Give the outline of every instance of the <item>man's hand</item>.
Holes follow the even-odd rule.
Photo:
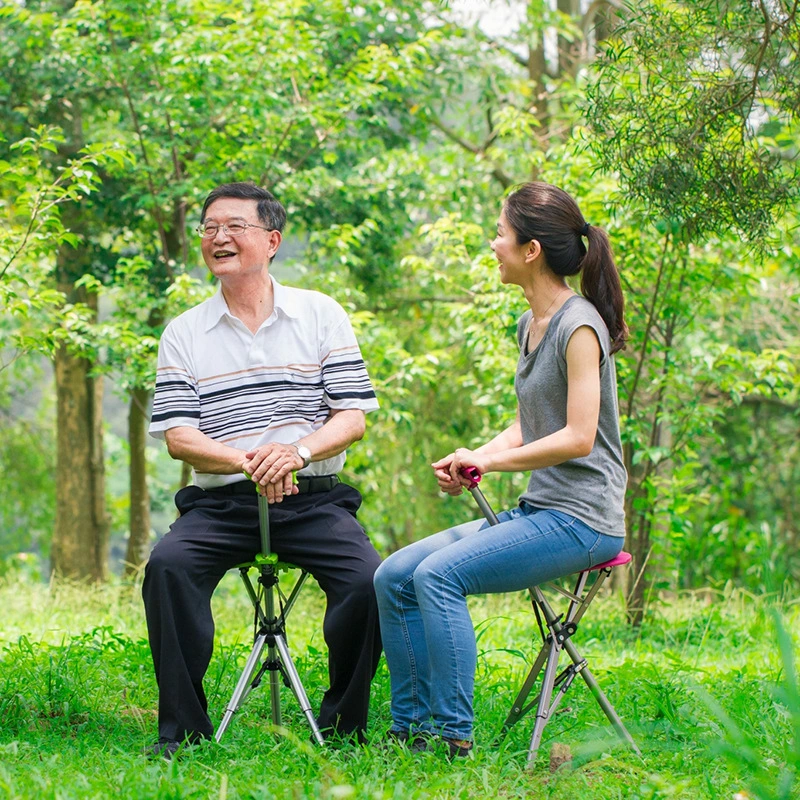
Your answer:
[[[269,503],[282,502],[284,496],[298,494],[298,487],[293,484],[292,472],[301,469],[303,465],[303,461],[293,444],[269,443],[245,454],[245,460],[242,466],[244,470],[258,486],[258,491],[267,497]]]

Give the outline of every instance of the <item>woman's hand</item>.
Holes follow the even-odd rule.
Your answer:
[[[471,482],[461,474],[462,470],[469,467],[475,468],[482,475],[490,471],[488,462],[488,458],[486,454],[480,453],[464,448],[457,448],[450,465],[450,474],[453,480],[458,480],[462,486],[469,486]]]
[[[482,474],[489,471],[486,456],[464,448],[460,448],[432,465],[440,490],[452,496],[456,496],[462,493],[464,487],[468,487],[471,482],[459,473],[466,467],[474,467]]]
[[[450,465],[454,456],[454,452],[437,461],[430,466],[432,466],[440,491],[455,496],[462,493],[461,483],[457,481],[453,481],[450,474]]]

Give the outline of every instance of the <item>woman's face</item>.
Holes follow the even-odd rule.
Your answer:
[[[530,275],[530,266],[527,262],[526,256],[529,249],[529,243],[522,245],[518,244],[516,234],[509,224],[503,209],[498,220],[496,237],[491,241],[490,246],[498,260],[501,280],[505,284],[515,284],[520,285],[524,279]]]

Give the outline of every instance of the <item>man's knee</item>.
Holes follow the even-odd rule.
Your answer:
[[[160,574],[169,569],[174,565],[180,565],[183,561],[184,549],[168,535],[167,535],[156,544],[151,553],[145,568],[145,576],[150,575]]]
[[[166,589],[175,588],[185,583],[192,583],[192,564],[190,555],[183,542],[167,535],[155,546],[145,567],[142,591],[145,598],[154,593],[159,594]]]
[[[351,575],[348,581],[346,587],[347,596],[355,600],[362,600],[366,602],[373,602],[375,595],[375,589],[373,581],[375,572],[375,568],[369,567]]]

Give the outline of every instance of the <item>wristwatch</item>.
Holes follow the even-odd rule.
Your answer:
[[[305,446],[297,443],[293,443],[293,445],[296,449],[298,454],[303,460],[303,469],[309,466],[311,462],[312,458],[312,454],[310,450]]]

